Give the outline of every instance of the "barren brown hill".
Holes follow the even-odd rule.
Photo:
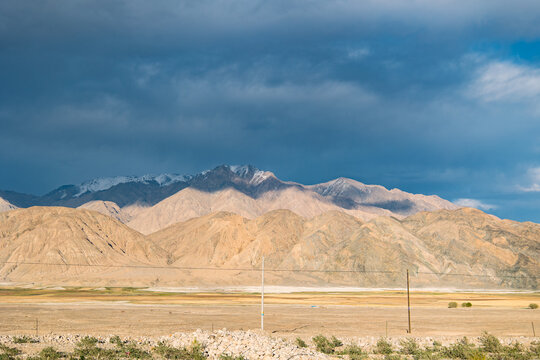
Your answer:
[[[149,234],[179,222],[221,211],[231,212],[252,219],[274,210],[287,209],[305,218],[310,218],[329,211],[343,211],[365,220],[371,219],[380,215],[393,215],[391,211],[379,208],[365,209],[361,208],[346,210],[328,201],[314,192],[307,192],[296,187],[290,187],[283,189],[265,192],[255,199],[233,188],[212,192],[203,191],[192,188],[187,188],[151,207],[140,210],[131,221],[127,222],[129,226],[144,234]]]
[[[448,288],[512,288],[537,289],[540,265],[540,225],[503,220],[474,209],[445,210],[420,213],[402,220],[390,217],[379,217],[366,222],[340,211],[330,211],[308,219],[288,210],[274,210],[253,219],[228,212],[218,212],[178,223],[145,237],[115,219],[90,210],[51,207],[10,210],[0,214],[0,277],[1,281],[81,285],[120,285],[203,286],[254,285],[259,283],[262,256],[266,258],[267,280],[269,284],[313,286],[340,285],[358,287],[403,287],[406,269],[411,272],[413,287]]]
[[[103,214],[111,217],[118,220],[123,223],[128,222],[131,218],[131,216],[114,202],[108,201],[95,200],[84,204],[78,207],[80,209],[84,209],[96,211]]]
[[[135,268],[128,269],[113,267],[120,265],[128,265],[132,266],[154,264],[165,264],[166,255],[164,251],[148,240],[144,236],[112,218],[93,211],[56,207],[33,207],[26,209],[18,209],[0,214],[0,275],[4,281],[16,281],[78,284],[93,281],[100,283],[123,281],[131,283],[146,282],[154,279],[150,276],[141,275],[145,271]],[[31,264],[19,265],[15,264],[22,262]],[[78,264],[76,265],[56,265],[58,264]]]
[[[291,285],[322,285],[330,283],[354,286],[382,287],[401,286],[407,269],[412,273],[415,286],[462,288],[495,288],[500,287],[537,288],[540,265],[540,225],[502,220],[474,209],[462,209],[420,213],[403,220],[383,216],[365,223],[342,212],[329,212],[307,220],[287,210],[273,211],[252,220],[229,213],[217,213],[180,223],[153,234],[149,238],[170,252],[170,261],[177,266],[206,266],[232,268],[260,268],[263,254],[270,269],[310,270],[306,272],[269,272],[273,282]],[[217,280],[220,274],[200,272],[196,275],[205,283]],[[249,276],[239,273],[237,278],[220,278],[220,282],[248,281]],[[341,270],[350,270],[358,272],[341,272]]]

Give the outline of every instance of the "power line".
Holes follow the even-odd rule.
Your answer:
[[[89,267],[112,268],[128,268],[151,269],[166,269],[183,270],[187,271],[192,270],[230,271],[240,271],[259,272],[263,270],[259,268],[228,268],[206,267],[163,266],[159,265],[114,265],[92,264],[64,263],[36,262],[20,262],[2,261],[0,264],[25,265],[69,266]],[[265,272],[288,272],[311,273],[348,273],[371,274],[402,274],[402,271],[368,270],[342,269],[331,270],[309,269],[289,269],[265,268]],[[482,274],[450,273],[417,271],[416,275],[422,274],[423,275],[450,276],[458,276],[484,278],[494,277],[492,275]],[[537,276],[523,276],[501,275],[496,276],[500,278],[525,279],[535,279],[536,281]]]

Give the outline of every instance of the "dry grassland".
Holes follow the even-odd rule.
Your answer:
[[[96,335],[118,334],[122,336],[165,335],[180,331],[192,331],[198,328],[209,330],[221,328],[234,329],[257,329],[260,325],[260,294],[232,293],[155,293],[133,288],[114,288],[98,290],[79,288],[62,290],[40,289],[2,288],[0,292],[0,334],[34,334],[37,318],[39,333],[80,333]],[[407,326],[406,293],[401,291],[380,292],[268,294],[265,298],[265,330],[279,336],[312,336],[319,333],[342,336],[385,336],[387,332],[389,336],[405,335]],[[536,324],[536,331],[540,333],[540,310],[526,309],[529,303],[540,303],[540,293],[459,293],[413,292],[411,296],[413,334],[419,336],[478,336],[485,330],[499,336],[532,336],[532,322]],[[447,309],[449,301],[473,303],[472,308]]]

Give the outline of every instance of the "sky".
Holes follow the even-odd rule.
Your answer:
[[[0,4],[0,189],[43,195],[60,185],[78,183],[97,177],[169,173],[192,174],[222,164],[249,164],[275,173],[280,179],[312,184],[342,176],[415,193],[435,194],[464,206],[472,206],[506,219],[540,221],[540,2],[489,0],[464,1],[442,0],[311,0],[299,1],[219,0],[91,1],[3,0]]]

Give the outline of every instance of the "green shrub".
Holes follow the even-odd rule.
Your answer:
[[[489,334],[488,332],[484,332],[480,338],[479,339],[481,345],[481,349],[486,352],[491,353],[497,353],[502,352],[503,348],[498,338],[497,338],[493,335]]]
[[[529,350],[530,352],[540,358],[540,341],[535,341],[531,342]]]
[[[97,346],[98,340],[94,337],[86,336],[77,343],[73,355],[81,359],[106,359],[113,360],[123,358],[149,359],[152,358],[150,353],[140,348],[136,344],[130,343],[124,343],[118,336],[114,336],[108,341],[116,345],[116,349],[105,349]]]
[[[457,302],[449,302],[448,304],[448,308],[457,308],[458,305]]]
[[[162,357],[166,359],[187,359],[189,356],[189,352],[186,348],[181,349],[175,348],[167,345],[163,342],[159,342],[157,346],[155,346],[152,350]]]
[[[134,344],[133,343],[129,343],[126,345],[122,346],[120,351],[128,357],[130,358],[143,359],[151,359],[152,357],[150,353],[138,347]],[[99,349],[103,351],[101,352],[105,352],[108,350],[103,349]]]
[[[411,338],[408,339],[400,341],[401,348],[400,351],[402,354],[409,355],[415,355],[419,354],[420,350],[420,348],[415,339]]]
[[[393,349],[391,344],[385,339],[380,337],[376,344],[375,350],[374,352],[378,354],[385,354],[385,355],[393,353]]]
[[[20,354],[22,352],[18,349],[13,347],[9,347],[3,344],[0,344],[0,350],[1,354],[0,355],[0,359],[13,359],[14,357],[15,356]]]
[[[480,351],[477,349],[478,350],[473,350],[467,359],[468,360],[486,360],[488,359],[485,354]]]
[[[82,358],[97,357],[101,352],[97,345],[98,340],[94,337],[85,336],[77,343],[74,352],[75,356]]]
[[[394,354],[395,355],[390,354],[386,354],[384,357],[384,360],[402,360],[402,357],[400,355]]]
[[[155,353],[166,359],[194,360],[200,360],[208,358],[204,353],[204,349],[202,345],[195,340],[194,340],[190,348],[178,348],[172,347],[168,345],[163,342],[159,342],[157,346],[152,349]],[[231,355],[222,354],[221,357],[228,360],[233,359],[239,360],[244,359],[241,357],[233,357],[227,358]]]
[[[442,355],[438,352],[430,348],[428,350],[427,348],[423,350],[419,350],[413,357],[414,360],[438,360],[442,359]]]
[[[530,303],[532,304],[529,304],[529,308],[532,309],[536,309],[538,308],[538,304],[534,303]]]
[[[472,303],[468,302],[465,302],[460,305],[463,307],[469,308],[472,307]]]
[[[95,337],[85,336],[76,344],[77,347],[82,348],[91,348],[96,346],[98,342],[98,341]]]
[[[360,346],[351,344],[351,345],[346,346],[343,350],[338,353],[341,355],[348,355],[350,360],[360,360],[365,359],[369,356],[363,350]]]
[[[498,359],[527,360],[532,359],[534,354],[527,352],[524,346],[516,341],[512,345],[506,346],[502,346],[502,353],[493,355],[491,357],[497,360]]]
[[[43,360],[55,360],[60,359],[63,355],[52,347],[45,347],[47,348],[42,349],[39,354],[39,358]]]
[[[195,339],[192,343],[191,347],[189,350],[191,358],[189,359],[194,360],[202,360],[207,358],[207,357],[204,352],[204,348],[202,344],[201,344]]]
[[[240,356],[233,357],[232,355],[222,354],[220,356],[220,360],[248,360],[242,356],[238,355]]]
[[[22,335],[24,336],[16,337],[18,336],[13,337],[13,341],[15,344],[32,343],[36,343],[40,341],[26,335]]]
[[[303,340],[299,337],[296,338],[296,343],[298,347],[303,348],[309,347],[308,346],[304,340]]]
[[[120,347],[124,344],[120,337],[117,334],[109,339],[109,343],[114,344]]]
[[[476,350],[474,344],[469,343],[468,339],[464,336],[462,339],[454,343],[447,347],[442,347],[440,353],[444,357],[452,359],[467,359],[475,354]]]
[[[317,351],[327,354],[331,354],[335,352],[335,348],[342,345],[341,341],[339,341],[334,335],[331,340],[327,339],[324,335],[318,335],[314,337],[313,336],[312,340],[316,347]]]

